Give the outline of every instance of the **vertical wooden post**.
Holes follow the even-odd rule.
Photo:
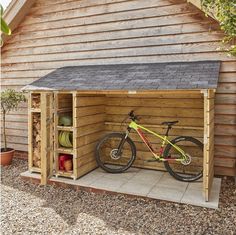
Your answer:
[[[45,185],[46,184],[48,179],[52,174],[53,167],[52,164],[53,160],[52,159],[53,156],[52,151],[53,150],[52,143],[52,128],[53,118],[52,113],[53,115],[52,104],[52,93],[41,93],[41,138],[42,136],[41,143],[41,184]]]
[[[47,152],[46,148],[47,144],[46,133],[47,135],[46,127],[47,129],[46,120],[46,93],[41,93],[41,139],[42,137],[41,142],[41,184],[45,185],[46,183],[47,185],[47,162],[46,155],[47,157]]]
[[[31,94],[33,93],[29,92],[28,99],[28,168],[30,172],[33,165],[33,160],[32,162],[33,157],[32,150],[33,152],[32,147],[32,120],[31,103],[31,98],[32,100]]]
[[[204,196],[206,201],[209,201],[214,175],[214,90],[205,90],[204,93],[204,149],[203,170],[203,190]]]
[[[54,169],[56,173],[56,178],[58,175],[59,166],[58,163],[58,151],[57,153],[58,147],[58,127],[57,129],[58,123],[58,92],[54,92]]]
[[[77,97],[76,92],[73,92],[72,95],[72,106],[73,128],[73,178],[74,180],[77,179],[78,175],[78,170],[77,148],[77,134],[76,121],[77,123],[76,116],[76,101]]]
[[[48,95],[48,108],[47,106],[49,117],[46,117],[49,119],[47,123],[47,126],[49,123],[49,133],[48,131],[47,135],[49,139],[49,149],[48,147],[49,155],[49,173],[48,171],[49,176],[51,176],[53,175],[54,167],[54,142],[53,138],[54,128],[54,104],[53,93],[52,93]]]

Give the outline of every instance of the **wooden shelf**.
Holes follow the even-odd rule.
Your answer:
[[[57,149],[58,154],[59,153],[70,154],[74,154],[74,149],[72,148],[66,148],[60,147],[58,148]]]
[[[31,108],[31,112],[37,113],[41,113],[41,109],[39,108]]]
[[[29,168],[30,172],[35,172],[40,173],[41,171],[41,169],[37,167],[33,167],[35,166],[31,167],[30,166],[30,170]]]
[[[64,171],[59,170],[55,175],[58,176],[62,176],[67,177],[74,178],[73,171],[68,171],[70,172]]]
[[[57,110],[58,113],[63,113],[72,112],[72,108],[60,108],[58,109]]]
[[[68,131],[73,131],[73,126],[57,126],[57,130]]]

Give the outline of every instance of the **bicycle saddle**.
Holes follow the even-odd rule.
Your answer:
[[[179,122],[180,121],[168,121],[170,122],[166,121],[168,122],[163,122],[160,124],[165,125],[171,126]]]

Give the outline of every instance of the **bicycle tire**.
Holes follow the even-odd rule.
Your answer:
[[[180,181],[189,182],[195,181],[201,178],[203,174],[203,169],[202,169],[196,174],[193,175],[189,174],[185,176],[183,173],[179,173],[169,162],[170,161],[164,161],[164,165],[166,169],[169,173],[171,175],[176,179]],[[172,140],[171,141],[172,144],[176,144],[181,142],[182,141],[187,141],[191,143],[196,145],[199,149],[199,151],[202,151],[202,157],[203,155],[203,144],[198,140],[192,137],[186,136],[180,136]],[[170,144],[168,144],[165,149],[164,152],[164,158],[170,158],[170,154],[172,148],[173,149],[175,148]],[[190,161],[190,163],[189,166],[191,163]],[[203,166],[201,167],[203,168]]]
[[[129,169],[132,165],[135,160],[136,156],[136,149],[135,145],[132,140],[128,137],[126,138],[125,143],[127,143],[130,147],[132,155],[131,157],[130,155],[130,159],[127,164],[126,164],[120,167],[122,168],[117,169],[113,169],[105,165],[101,159],[102,156],[101,155],[100,150],[103,144],[110,139],[114,138],[118,138],[123,139],[125,134],[119,133],[110,133],[102,138],[99,142],[96,147],[95,155],[96,157],[96,161],[99,167],[100,167],[107,172],[112,173],[121,173]]]

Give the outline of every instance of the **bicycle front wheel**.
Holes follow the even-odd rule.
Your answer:
[[[184,160],[180,161],[176,161],[176,159],[182,159],[182,154],[175,148],[170,144],[167,145],[164,152],[164,158],[168,160],[164,162],[164,164],[166,169],[170,174],[171,175],[178,180],[183,181],[190,182],[195,181],[201,178],[202,177],[203,167],[203,144],[198,140],[192,137],[182,136],[172,139],[171,143],[178,147],[184,151],[187,158]]]
[[[96,160],[99,166],[106,171],[112,173],[120,173],[125,171],[130,167],[134,161],[136,157],[136,149],[134,144],[132,140],[128,137],[125,139],[125,134],[119,133],[112,133],[107,135],[97,144],[96,149]],[[118,154],[118,149],[120,145],[123,141],[123,145],[120,152]]]

